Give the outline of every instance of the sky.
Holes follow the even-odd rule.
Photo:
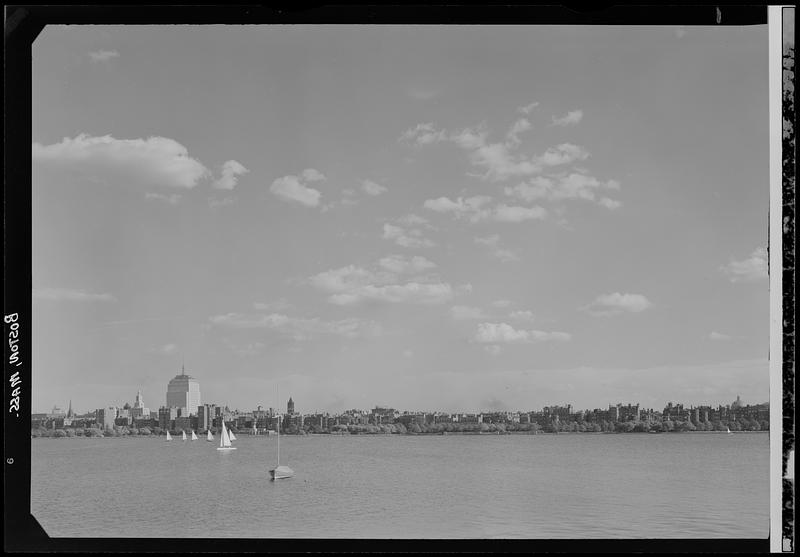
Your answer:
[[[199,381],[203,401],[243,409],[279,406],[291,395],[300,413],[384,406],[412,410],[530,410],[559,403],[594,409],[621,402],[660,408],[670,400],[694,405],[768,401],[769,298],[766,254],[768,215],[767,27],[379,26],[280,26],[47,26],[33,46],[32,116],[33,412],[68,406],[81,412],[132,401],[139,389],[151,410],[165,404],[166,384],[182,367]]]

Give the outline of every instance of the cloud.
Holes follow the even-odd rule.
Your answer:
[[[588,201],[595,201],[599,204],[609,209],[616,209],[622,204],[605,196],[597,200],[599,191],[616,191],[620,189],[620,184],[614,180],[602,181],[593,176],[578,172],[572,172],[558,176],[535,176],[527,182],[520,183],[515,186],[503,188],[505,194],[527,202],[531,202],[543,199],[555,201],[578,199]]]
[[[171,194],[167,195],[156,193],[149,192],[145,194],[145,199],[159,201],[174,205],[178,203],[182,197],[180,194]]]
[[[47,288],[43,289],[33,289],[33,300],[63,301],[78,302],[117,302],[116,298],[112,295],[107,293],[100,294],[92,293],[88,293],[82,290],[78,290],[61,288]]]
[[[367,301],[380,302],[422,304],[440,304],[451,300],[458,293],[451,286],[435,277],[417,276],[402,279],[402,274],[414,274],[432,267],[433,263],[424,258],[404,258],[400,256],[390,256],[380,260],[373,270],[351,265],[322,272],[309,278],[309,283],[318,289],[329,294],[328,302],[338,305],[349,305]]]
[[[430,100],[434,98],[439,95],[439,91],[429,89],[417,88],[413,87],[408,90],[408,95],[417,100],[425,101]]]
[[[527,310],[518,310],[510,313],[509,316],[512,319],[523,321],[532,322],[534,321],[534,315],[531,311]]]
[[[213,209],[214,208],[231,205],[235,202],[235,198],[231,197],[226,197],[219,199],[213,198],[208,198],[208,206]]]
[[[221,174],[220,178],[214,181],[213,185],[216,189],[229,190],[233,190],[238,181],[238,176],[248,173],[248,169],[238,162],[234,160],[230,160],[225,162],[222,166]]]
[[[375,336],[380,334],[380,327],[376,323],[353,318],[349,318],[336,321],[325,321],[319,318],[299,318],[277,313],[265,314],[253,314],[230,313],[210,317],[209,322],[214,326],[235,329],[266,329],[275,331],[299,341],[308,340],[318,335],[329,335],[342,336],[348,338],[359,338]]]
[[[413,143],[417,146],[421,146],[447,140],[447,133],[443,130],[436,130],[434,123],[423,123],[407,130],[400,136],[400,141]]]
[[[174,140],[162,137],[151,137],[147,139],[116,139],[109,135],[98,137],[81,134],[73,139],[65,137],[60,143],[44,145],[34,142],[32,148],[33,164],[63,172],[76,172],[94,181],[114,185],[152,186],[182,188],[194,188],[201,179],[210,175],[206,167],[197,160],[190,157],[186,148]]]
[[[516,145],[520,143],[519,134],[533,128],[529,120],[525,118],[521,118],[516,121],[515,122],[507,133],[507,138],[512,144]]]
[[[520,260],[519,256],[511,250],[499,246],[499,235],[496,234],[485,237],[477,237],[474,239],[476,244],[483,245],[491,248],[493,255],[504,262],[511,262]]]
[[[426,248],[434,246],[436,244],[424,236],[423,233],[419,228],[407,228],[388,223],[385,223],[383,227],[383,239],[392,240],[398,245],[409,248]]]
[[[104,62],[116,57],[120,56],[119,52],[115,50],[101,50],[88,53],[93,63],[94,62]]]
[[[538,102],[533,102],[525,106],[517,107],[517,111],[527,115],[531,113],[539,104]]]
[[[717,331],[712,331],[709,336],[708,338],[711,340],[718,341],[728,341],[732,339],[732,337],[731,336],[716,332]]]
[[[307,186],[308,182],[323,181],[327,178],[317,170],[309,168],[304,170],[300,175],[289,175],[276,179],[270,187],[270,191],[281,199],[310,207],[314,207],[318,206],[320,202],[321,192],[313,188]]]
[[[721,269],[728,277],[732,283],[743,282],[756,282],[768,278],[768,267],[767,250],[763,247],[758,247],[753,251],[749,257],[743,260],[731,260],[729,264],[721,267]]]
[[[568,341],[572,339],[570,334],[562,332],[550,332],[535,330],[529,330],[515,329],[511,326],[505,323],[480,323],[476,334],[474,340],[479,343],[502,344],[524,344],[537,342],[558,341]]]
[[[483,347],[486,352],[494,356],[498,355],[498,354],[502,353],[503,350],[501,346],[494,344],[489,344],[491,345],[486,345]]]
[[[362,180],[361,185],[364,192],[372,196],[377,196],[388,191],[386,187],[369,180]]]
[[[519,222],[532,219],[541,219],[547,217],[547,211],[541,207],[530,207],[510,206],[503,204],[497,205],[492,209],[485,206],[493,199],[488,196],[475,196],[467,198],[458,197],[455,201],[445,197],[426,200],[423,207],[436,212],[452,214],[455,218],[466,219],[474,223],[486,220],[492,220],[500,222]]]
[[[646,297],[640,294],[632,294],[615,292],[615,293],[600,295],[590,304],[581,309],[587,310],[593,315],[602,316],[619,314],[624,312],[639,313],[652,307],[653,305]]]
[[[418,273],[436,267],[436,264],[421,256],[414,256],[409,258],[401,255],[390,255],[379,260],[379,265],[389,271],[400,274],[405,273]]]
[[[578,124],[581,120],[583,116],[583,111],[581,110],[569,111],[565,116],[559,117],[552,117],[552,125],[559,126],[566,126]]]

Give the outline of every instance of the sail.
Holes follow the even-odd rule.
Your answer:
[[[223,423],[223,427],[221,429],[221,434],[220,447],[230,447],[231,445],[230,440],[228,436],[227,429]]]
[[[193,441],[198,439],[198,438],[194,431],[192,429],[191,436],[191,440]]]
[[[228,430],[228,434],[230,439],[230,441],[234,441],[237,439],[231,430]]]
[[[214,439],[213,435],[210,430],[207,430],[207,441],[213,441]]]
[[[187,437],[185,431],[182,431],[182,440],[185,441],[187,440]]]
[[[166,440],[171,442],[172,438],[170,434],[168,430],[166,433]]]

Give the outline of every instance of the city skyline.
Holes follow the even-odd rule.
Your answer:
[[[46,408],[65,391],[80,409],[99,401],[124,403],[122,392],[158,393],[186,354],[188,368],[218,400],[243,409],[274,405],[276,387],[319,412],[376,405],[449,410],[534,408],[565,401],[587,409],[596,400],[637,401],[652,408],[671,399],[696,404],[768,400],[767,153],[766,28],[691,27],[435,27],[299,25],[269,28],[48,26],[33,45],[33,408]]]

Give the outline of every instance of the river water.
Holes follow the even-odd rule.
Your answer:
[[[204,440],[166,442],[163,437],[32,439],[31,512],[52,537],[423,538],[767,538],[769,517],[768,433],[607,434],[410,436],[402,435],[344,435],[281,436],[281,462],[295,469],[296,477],[271,483],[267,472],[276,462],[276,437],[240,435],[234,443],[238,449],[227,454]]]

